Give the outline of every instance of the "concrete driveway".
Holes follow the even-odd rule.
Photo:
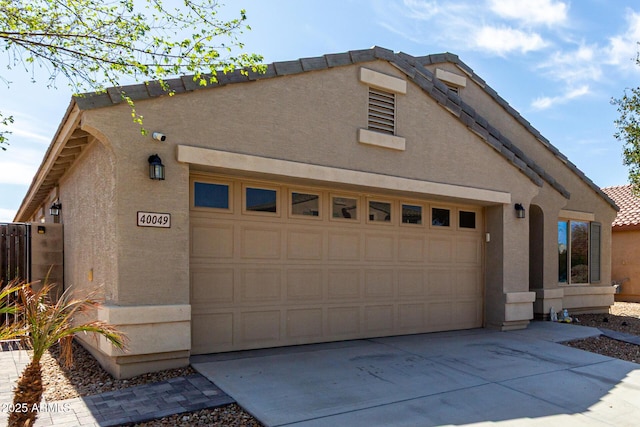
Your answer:
[[[549,322],[534,322],[524,331],[500,332],[481,329],[342,342],[192,357],[192,366],[211,380],[266,426],[438,426],[442,425],[583,426],[637,426],[640,421],[640,365],[569,348],[556,343],[600,334],[597,329]]]

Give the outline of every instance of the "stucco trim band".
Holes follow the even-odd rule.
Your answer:
[[[560,218],[564,218],[568,219],[584,221],[595,221],[595,214],[593,213],[577,211],[569,210],[560,210],[559,215]]]
[[[191,306],[187,304],[176,305],[122,306],[114,306],[106,305],[99,307],[97,315],[98,319],[112,324],[126,335],[129,344],[125,353],[115,348],[103,337],[99,337],[98,347],[101,352],[110,357],[121,356],[130,356],[191,350]]]
[[[223,168],[232,170],[261,173],[281,176],[337,183],[356,185],[365,187],[449,197],[492,203],[511,204],[511,194],[506,192],[424,181],[378,174],[296,162],[202,148],[183,145],[178,145],[176,157],[179,162],[203,166]]]
[[[401,151],[405,151],[406,144],[405,142],[405,138],[392,135],[389,135],[364,129],[359,129],[358,134],[358,142],[363,144],[375,146]]]

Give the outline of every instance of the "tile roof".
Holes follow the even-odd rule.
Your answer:
[[[501,133],[476,111],[430,72],[425,66],[432,63],[449,62],[454,63],[475,81],[499,104],[517,120],[570,169],[602,198],[615,208],[615,203],[596,185],[552,145],[515,110],[454,54],[448,53],[417,57],[402,53],[397,53],[377,46],[372,48],[275,63],[268,65],[265,73],[252,72],[242,73],[239,69],[229,73],[218,72],[216,76],[217,82],[206,86],[201,86],[193,80],[193,76],[185,76],[165,81],[176,94],[240,83],[338,67],[377,60],[385,60],[406,74],[408,78],[497,152],[538,186],[542,187],[545,182],[566,198],[570,198],[570,192],[545,170]],[[56,140],[73,106],[77,106],[80,111],[106,107],[124,102],[120,92],[124,92],[134,101],[149,99],[167,95],[156,81],[115,88],[109,88],[103,92],[82,94],[73,98],[69,109],[54,138]],[[29,197],[38,188],[30,188],[18,212],[17,219],[29,216],[40,203],[40,197]],[[37,174],[46,174],[43,162]],[[28,206],[24,205],[29,198]]]
[[[607,187],[602,189],[609,197],[613,199],[620,209],[612,225],[613,229],[640,228],[640,197],[634,194],[631,185],[624,185],[620,186]]]

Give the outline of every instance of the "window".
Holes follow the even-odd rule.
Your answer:
[[[277,211],[277,190],[247,187],[245,189],[245,207],[246,211],[276,213]]]
[[[369,221],[378,222],[391,222],[391,203],[385,202],[369,201]]]
[[[369,94],[368,123],[368,129],[371,130],[388,134],[393,135],[395,134],[395,95],[396,94],[369,87]]]
[[[402,204],[402,224],[422,224],[422,206],[416,205]]]
[[[471,211],[459,211],[459,228],[476,229],[476,213]]]
[[[223,209],[229,209],[229,185],[199,182],[194,182],[194,206],[199,207]]]
[[[357,199],[353,198],[339,197],[332,197],[332,218],[338,218],[358,220]]]
[[[559,265],[558,277],[560,283],[575,284],[581,284],[600,281],[600,224],[583,221],[563,220],[558,222],[558,243]]]
[[[319,195],[315,194],[311,194],[296,192],[291,192],[291,211],[292,215],[310,216],[319,217]]]
[[[432,208],[432,226],[449,227],[450,225],[450,209]]]

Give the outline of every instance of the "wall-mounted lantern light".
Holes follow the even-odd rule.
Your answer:
[[[148,158],[149,166],[149,175],[150,179],[155,180],[165,180],[165,175],[164,166],[160,158],[156,153]]]
[[[58,202],[60,201],[56,201],[50,206],[49,211],[50,215],[56,217],[60,215],[61,205],[62,204]]]
[[[525,209],[522,204],[518,203],[516,204],[515,205],[516,217],[520,219],[526,218],[525,217]]]

